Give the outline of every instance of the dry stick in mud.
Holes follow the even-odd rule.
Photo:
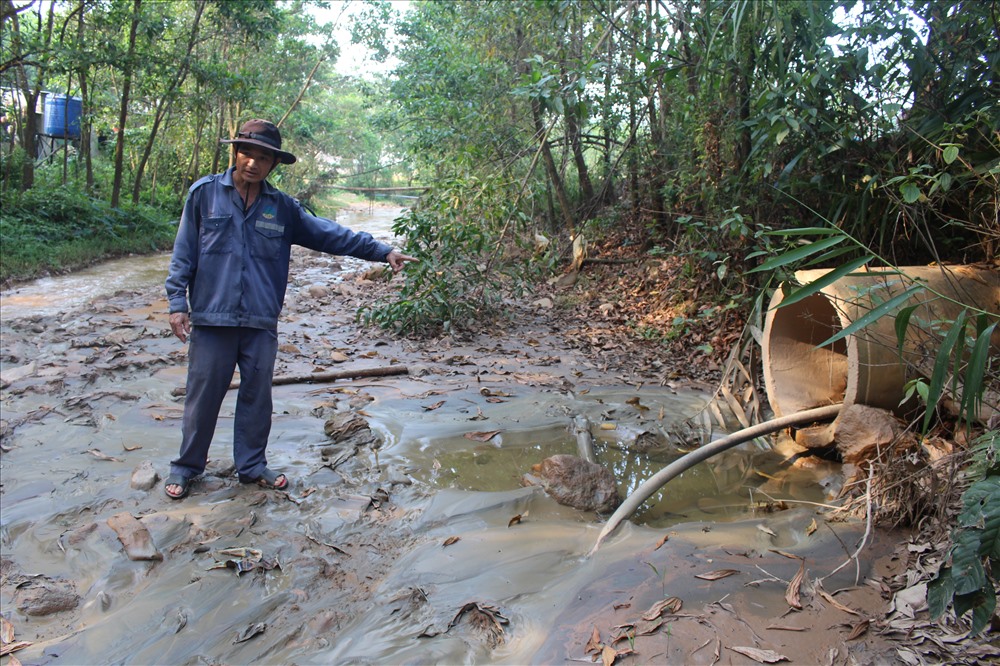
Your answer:
[[[341,379],[350,379],[370,377],[379,377],[408,374],[408,368],[404,366],[386,366],[382,367],[324,372],[316,372],[298,375],[280,375],[272,378],[272,385],[284,385],[306,383],[320,383],[329,382]],[[186,387],[180,387],[173,390],[171,394],[176,397],[186,394]],[[230,383],[229,390],[238,389],[240,384],[238,380]]]
[[[628,518],[650,497],[668,482],[695,465],[737,445],[763,435],[793,426],[831,419],[837,416],[842,408],[841,403],[802,411],[754,425],[731,434],[685,455],[665,467],[639,486],[619,507],[610,518],[598,537],[597,541],[588,556],[596,552],[604,540],[608,536],[618,527],[620,523]]]

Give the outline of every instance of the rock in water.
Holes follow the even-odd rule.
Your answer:
[[[136,467],[131,476],[130,485],[133,489],[148,491],[152,489],[158,482],[160,477],[154,468],[151,462],[147,460],[142,462]]]
[[[128,512],[121,512],[108,519],[107,523],[116,533],[124,547],[129,558],[134,561],[141,560],[162,560],[163,556],[157,549],[147,528],[137,519]]]
[[[33,582],[23,587],[19,588],[16,594],[17,601],[16,606],[23,614],[31,616],[44,616],[63,611],[75,609],[79,604],[80,598],[68,583],[60,583],[46,579],[39,582]]]
[[[621,502],[614,475],[606,468],[573,455],[561,454],[552,456],[533,466],[531,474],[525,474],[522,479],[524,485],[537,485],[543,487],[550,496],[561,504],[585,511],[595,511],[601,513],[611,513]]]

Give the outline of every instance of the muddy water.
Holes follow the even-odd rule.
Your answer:
[[[49,316],[79,308],[96,298],[123,289],[135,289],[164,284],[169,261],[169,253],[129,257],[102,263],[70,274],[40,279],[0,293],[0,307],[4,318],[21,318],[31,316]],[[357,231],[367,231],[380,240],[393,241],[392,228],[394,219],[403,213],[404,209],[389,207],[375,207],[368,209],[348,209],[337,212],[337,222]],[[347,257],[342,260],[344,267],[355,271],[366,262]],[[302,277],[312,276],[316,271],[305,271]]]
[[[800,563],[773,551],[807,557],[811,576],[827,575],[845,560],[845,544],[856,544],[862,526],[825,522],[807,502],[827,499],[822,483],[835,469],[791,470],[778,455],[749,446],[700,466],[669,486],[592,557],[587,556],[601,528],[600,517],[556,504],[540,489],[520,486],[520,476],[549,454],[577,452],[571,423],[582,415],[591,423],[597,460],[614,470],[624,494],[699,439],[719,436],[700,427],[707,394],[678,388],[618,386],[566,350],[528,353],[518,339],[495,337],[423,347],[354,328],[351,294],[366,287],[349,273],[348,262],[299,253],[290,285],[278,374],[336,369],[331,352],[346,356],[351,367],[408,365],[411,374],[378,379],[276,386],[269,463],[295,480],[288,495],[239,484],[232,474],[230,450],[235,393],[224,402],[208,472],[182,503],[167,500],[159,482],[149,491],[131,487],[133,471],[148,462],[163,476],[178,445],[186,349],[169,335],[162,296],[163,258],[144,259],[65,278],[2,295],[3,440],[0,534],[3,560],[2,607],[19,640],[33,643],[17,653],[23,663],[98,664],[562,663],[583,658],[593,628],[605,639],[667,595],[680,597],[688,614],[673,617],[669,628],[634,640],[642,663],[714,663],[709,638],[776,649],[798,663],[814,663],[843,640],[834,628],[843,618],[802,615],[798,622],[816,625],[807,642],[773,626],[789,608],[784,594]],[[142,520],[163,560],[130,561],[107,519],[124,511]],[[240,574],[225,566],[232,548],[258,549],[268,565]],[[336,442],[323,433],[326,420],[361,415],[368,427]],[[824,582],[831,591],[876,572],[875,558],[860,561]],[[640,433],[653,433],[666,443],[642,457],[628,452]],[[385,238],[393,213],[377,209],[383,222],[344,221]],[[66,602],[41,614],[25,600],[39,592]],[[333,285],[334,297],[317,300],[304,293],[313,284]],[[788,500],[789,510],[768,513],[760,498]],[[850,604],[875,603],[878,594],[862,586]],[[694,577],[722,568],[736,573],[714,581]],[[466,435],[496,431],[486,442]]]

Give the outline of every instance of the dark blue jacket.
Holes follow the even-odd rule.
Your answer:
[[[194,326],[238,326],[263,329],[276,329],[288,281],[290,249],[293,244],[335,255],[347,255],[370,261],[384,261],[392,247],[374,239],[370,234],[355,232],[330,220],[311,215],[294,199],[264,181],[259,196],[247,212],[243,213],[243,202],[234,185],[231,170],[202,178],[190,188],[178,229],[166,284],[170,312],[189,312]]]

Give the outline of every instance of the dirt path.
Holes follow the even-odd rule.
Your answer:
[[[669,529],[627,525],[592,558],[585,557],[601,527],[597,516],[558,505],[537,488],[520,487],[517,476],[559,446],[574,446],[566,425],[578,413],[633,433],[695,412],[707,397],[698,388],[667,380],[679,370],[657,358],[655,347],[614,338],[597,322],[555,318],[550,304],[536,299],[510,304],[515,315],[508,329],[417,344],[355,327],[354,311],[380,290],[359,276],[333,285],[321,280],[333,259],[297,252],[281,334],[277,374],[304,374],[349,368],[406,367],[410,373],[387,378],[275,387],[275,420],[268,457],[295,480],[289,493],[271,493],[237,483],[231,464],[232,397],[224,404],[210,468],[183,503],[167,500],[153,474],[165,475],[178,443],[186,349],[170,336],[160,289],[121,292],[57,316],[2,321],[2,608],[17,641],[31,643],[14,652],[21,663],[58,664],[125,663],[566,663],[616,650],[618,663],[761,663],[783,658],[794,663],[884,663],[898,659],[897,644],[874,628],[885,625],[886,577],[900,573],[899,535],[875,533],[859,557],[831,576],[852,554],[866,526],[826,520],[812,505],[788,503],[789,509],[767,514],[745,504],[734,509],[712,497],[678,498]],[[468,433],[495,431],[496,436],[472,442]]]

